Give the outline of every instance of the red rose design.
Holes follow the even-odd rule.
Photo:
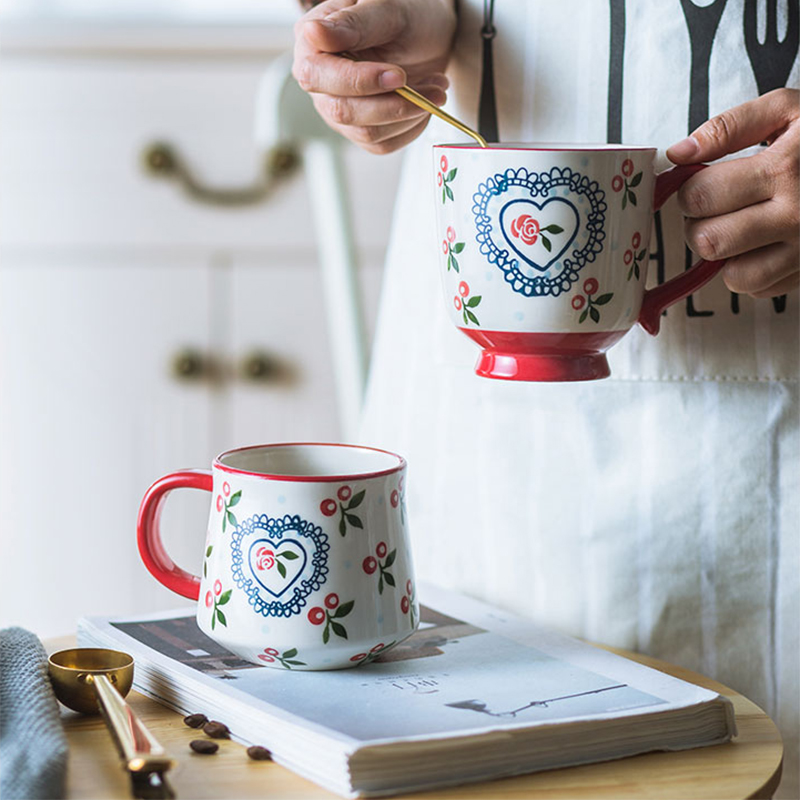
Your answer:
[[[213,603],[213,596],[211,590],[206,593],[205,599],[205,603],[206,607],[211,607]]]
[[[641,241],[641,237],[639,232],[635,232],[633,236],[632,241],[632,245],[634,248],[638,248],[640,244]]]
[[[578,310],[582,309],[585,304],[585,299],[582,295],[578,295],[573,298],[571,302],[573,309]]]
[[[388,550],[387,546],[385,542],[380,542],[377,546],[376,550],[376,554],[377,554],[379,558],[384,558],[386,555]]]
[[[538,221],[527,214],[522,214],[512,222],[511,231],[513,236],[520,239],[525,243],[532,246],[537,240],[539,234],[540,228]]]
[[[385,645],[384,643],[379,643],[370,649],[370,654],[374,653],[379,652],[383,649],[384,649]]]
[[[263,652],[269,655],[275,656],[279,655],[279,651],[277,649],[273,648],[265,648]]]
[[[633,254],[632,250],[629,249],[625,251],[624,258],[624,262],[626,265],[630,264],[633,258]]]
[[[409,579],[406,584],[406,593],[410,596],[411,596],[413,589],[413,585],[411,580]]]
[[[339,604],[339,598],[336,593],[332,593],[327,595],[324,601],[326,607],[330,609],[335,609]]]
[[[367,653],[359,653],[350,658],[350,661],[353,662],[361,661],[367,657]]]
[[[224,482],[223,485],[223,492],[226,497],[230,495],[231,490],[230,486],[228,482]]]
[[[264,654],[259,654],[258,657],[261,660],[268,663],[274,663],[275,659],[270,655]]]
[[[274,551],[266,547],[260,547],[256,554],[256,568],[262,571],[271,569],[275,563]]]
[[[218,495],[216,502],[216,507],[218,512],[222,511],[224,505],[224,501],[222,495]]]
[[[362,563],[362,567],[365,573],[369,575],[374,573],[377,568],[377,563],[376,559],[372,556],[367,556]]]
[[[440,171],[437,176],[437,185],[441,187],[443,179],[442,173]]]
[[[214,584],[214,594],[218,596],[221,594],[222,590],[222,585],[220,580],[216,580]]]
[[[407,614],[411,605],[407,596],[403,596],[401,599],[400,606],[402,613]]]
[[[350,486],[344,486],[339,489],[337,493],[338,498],[342,501],[346,501],[350,499],[352,492]]]
[[[631,159],[624,159],[622,166],[622,171],[623,175],[628,176],[632,174],[634,167],[633,163]]]
[[[457,296],[455,296],[454,299],[454,304],[457,311],[461,311],[462,309],[462,303],[461,299]]]
[[[443,172],[447,172],[448,168],[448,161],[445,155],[442,155],[440,161],[440,167],[442,171]]]
[[[447,241],[443,239],[442,244],[442,249],[444,254],[448,254],[449,250]]]
[[[465,281],[461,281],[458,288],[459,294],[463,297],[469,296],[469,286]]]
[[[584,282],[583,287],[584,291],[587,295],[591,295],[597,291],[599,285],[597,280],[594,278],[589,278]]]
[[[393,508],[397,508],[399,501],[399,494],[397,490],[393,490],[390,496],[390,501]],[[458,302],[460,304],[459,298],[455,298]],[[460,310],[459,304],[456,309]]]
[[[612,188],[615,192],[619,192],[623,186],[623,178],[619,175],[615,175],[612,181]]]
[[[325,613],[321,607],[315,607],[310,609],[308,613],[308,618],[311,623],[315,625],[319,625],[325,622],[326,617]]]
[[[446,233],[447,239],[451,243],[455,241],[456,235],[453,226],[448,226]]]

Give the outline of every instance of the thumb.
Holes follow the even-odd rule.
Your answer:
[[[406,15],[397,3],[390,0],[363,0],[344,8],[340,8],[320,18],[310,19],[306,22],[309,41],[321,51],[335,53],[345,50],[357,51],[390,43],[401,35],[407,25]]]
[[[702,124],[688,137],[670,147],[665,154],[675,164],[689,164],[715,160],[770,139],[797,116],[797,109],[788,100],[785,92],[777,90],[725,111]]]

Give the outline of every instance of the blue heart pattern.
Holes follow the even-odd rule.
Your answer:
[[[605,237],[605,193],[598,182],[568,167],[552,167],[549,171],[537,172],[522,167],[495,173],[479,183],[473,197],[472,210],[480,253],[492,264],[501,270],[505,280],[513,291],[529,297],[558,296],[569,291],[586,263],[594,261],[603,248]]]
[[[512,200],[504,205],[499,215],[500,227],[505,239],[517,255],[532,267],[543,272],[563,255],[577,235],[579,223],[579,214],[573,203],[565,199],[556,197],[547,200],[541,204],[531,200],[523,199]]]

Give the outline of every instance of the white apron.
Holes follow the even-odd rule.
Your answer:
[[[465,139],[436,120],[407,152],[389,251],[361,440],[403,453],[409,460],[408,504],[418,576],[488,600],[574,635],[643,652],[712,676],[750,697],[774,717],[784,736],[787,754],[780,796],[797,798],[800,619],[800,481],[798,292],[776,301],[732,296],[719,278],[668,311],[657,339],[636,328],[610,351],[611,379],[578,384],[526,384],[478,378],[472,371],[478,350],[447,318],[439,273],[431,143]],[[745,0],[716,0],[724,8],[717,24],[706,15],[687,24],[680,0],[587,2],[583,0],[495,0],[495,74],[501,140],[599,142],[617,134],[624,143],[659,146],[659,169],[668,165],[662,151],[689,132],[690,113],[711,115],[759,95],[759,84],[745,47]],[[482,1],[460,0],[460,24],[450,73],[452,112],[475,125],[480,80]],[[673,200],[662,211],[663,270],[667,278],[684,269],[683,220]],[[691,64],[690,36],[714,42],[708,62]],[[617,37],[624,17],[624,58],[609,59],[612,11]],[[658,261],[652,257],[648,285],[656,285]],[[787,85],[799,85],[796,58]],[[779,30],[785,28],[785,3],[780,3]]]

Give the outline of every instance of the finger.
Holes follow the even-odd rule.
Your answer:
[[[758,98],[725,111],[704,123],[688,137],[669,148],[666,153],[668,158],[675,163],[695,163],[714,160],[769,139],[798,117],[798,94],[795,90],[780,89],[765,94]]]
[[[422,123],[428,120],[406,120],[406,121],[384,125],[365,126],[337,125],[332,126],[352,142],[368,149],[372,146],[378,146],[395,139],[418,127]]]
[[[387,154],[403,148],[418,137],[423,131],[430,121],[430,115],[429,115],[405,132],[392,138],[370,144],[361,144],[361,147],[369,152],[376,154]]]
[[[308,92],[350,97],[364,96],[380,94],[403,86],[406,82],[406,74],[401,68],[378,62],[354,62],[342,57],[325,53],[317,53],[295,58],[293,73],[301,88]]]
[[[314,103],[317,110],[325,120],[342,125],[359,126],[386,125],[409,120],[418,121],[429,113],[394,93],[388,93],[382,95],[367,97],[351,98],[321,94],[314,95]],[[435,87],[426,87],[419,92],[438,106],[444,105],[447,94]]]
[[[685,225],[685,238],[690,249],[699,256],[707,260],[730,258],[767,245],[783,241],[796,241],[797,233],[781,203],[774,200],[768,200],[730,213],[706,219],[687,219]]]
[[[754,250],[728,260],[721,272],[726,286],[732,291],[757,297],[767,297],[782,294],[797,285],[800,269],[797,246],[787,242],[783,242]]]
[[[722,215],[771,198],[775,192],[775,182],[774,169],[770,159],[758,154],[753,156],[715,164],[697,173],[680,188],[677,195],[678,203],[684,215],[693,218],[704,218]]]
[[[308,27],[307,35],[312,45],[322,52],[336,53],[346,50],[357,51],[382,45],[397,39],[409,24],[407,13],[403,5],[387,0],[363,0],[357,4],[345,4],[320,15],[308,16],[305,23]]]

